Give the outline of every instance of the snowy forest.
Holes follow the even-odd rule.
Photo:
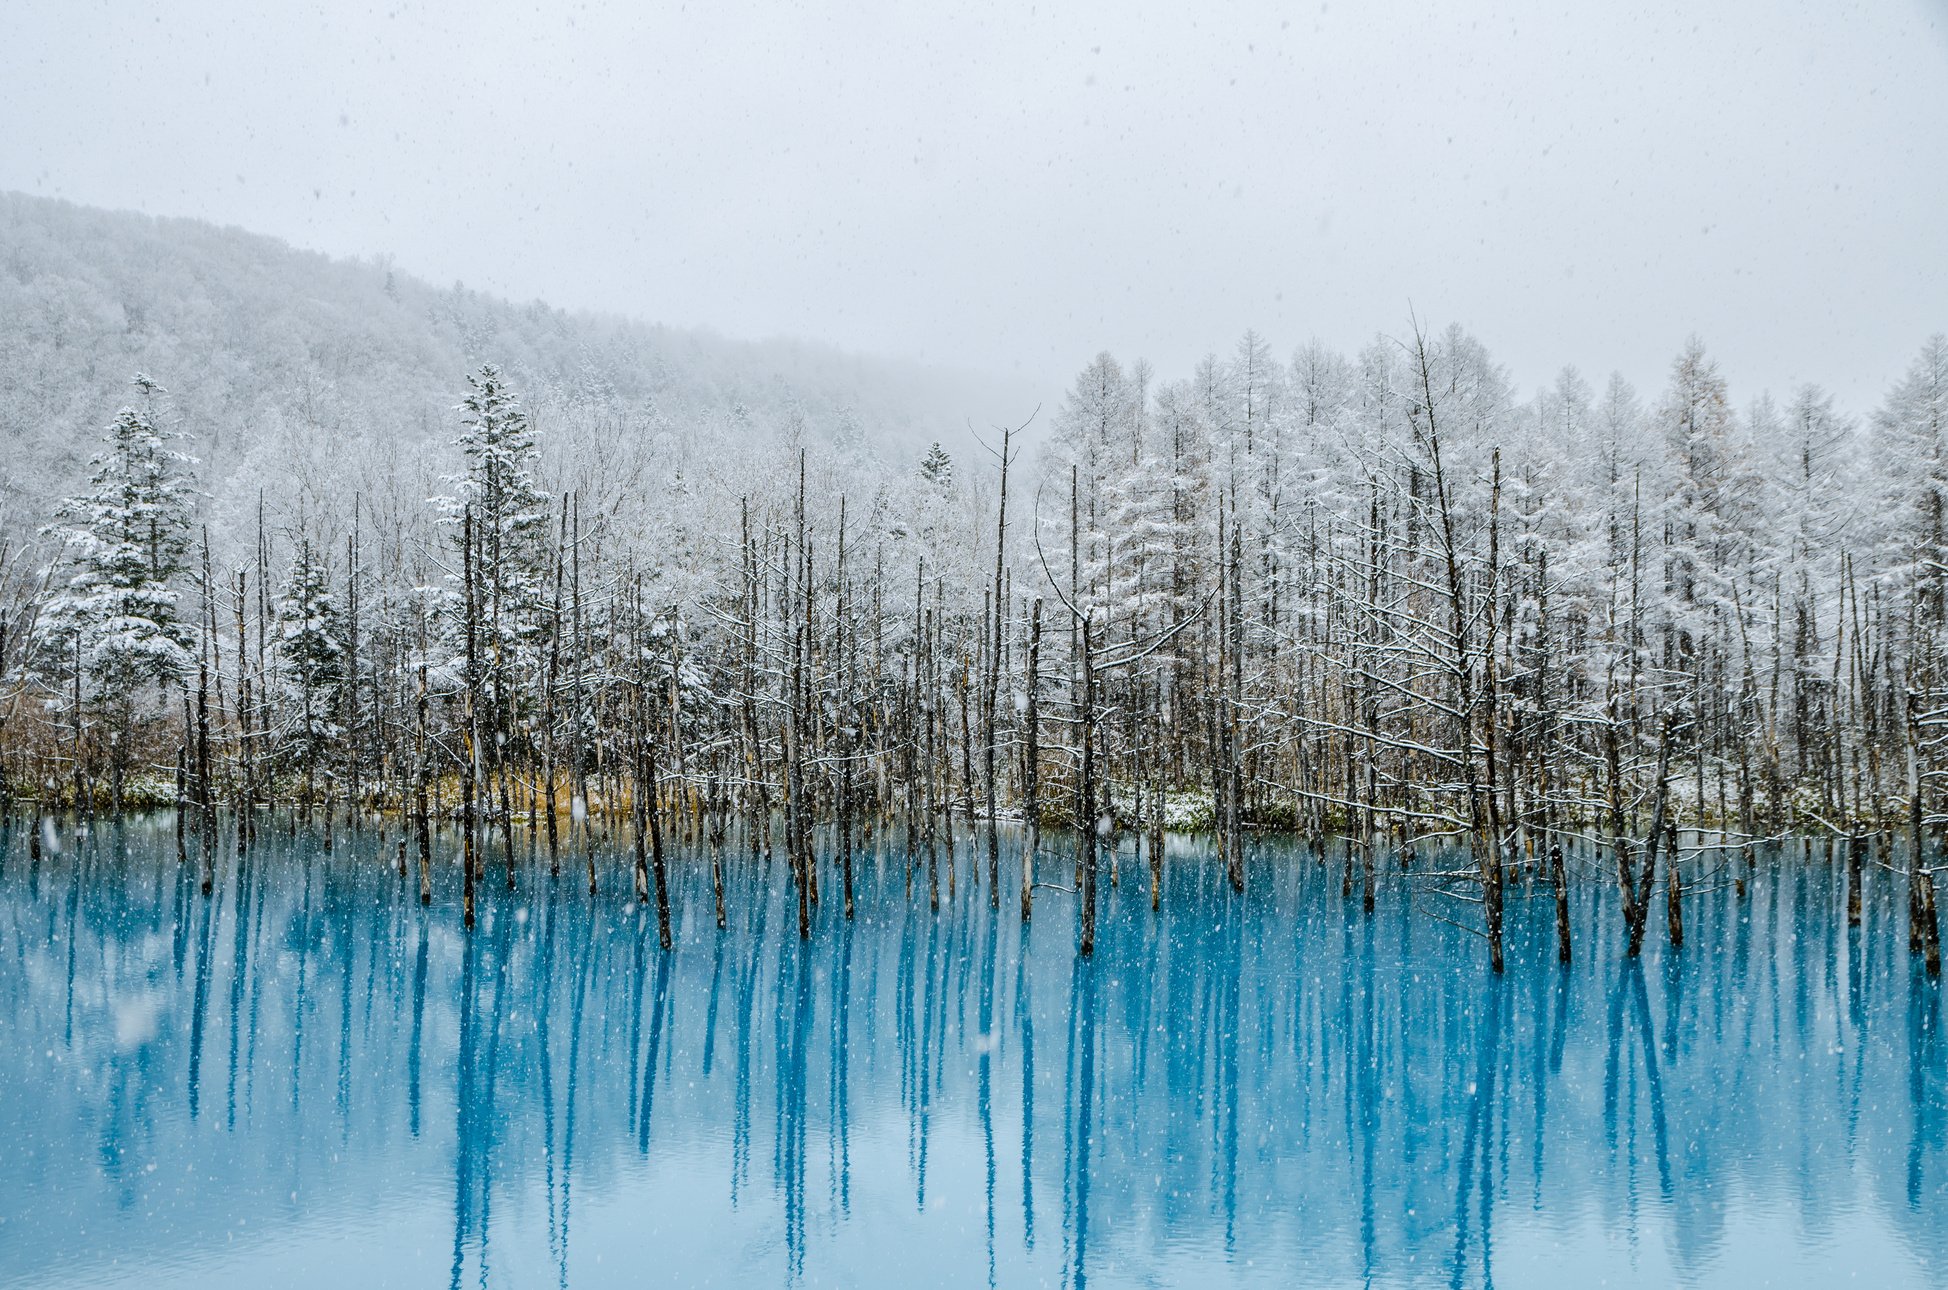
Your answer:
[[[1925,339],[1876,408],[1843,410],[1814,383],[1778,395],[1731,389],[1703,340],[1683,340],[1654,387],[1570,370],[1526,394],[1467,329],[1410,317],[1354,354],[1245,333],[1184,373],[1100,353],[1055,405],[969,418],[967,389],[837,355],[739,344],[525,308],[211,229],[7,197],[0,214],[0,800],[11,817],[178,808],[177,845],[207,891],[258,831],[307,823],[419,887],[459,881],[470,927],[477,885],[575,879],[593,895],[653,904],[670,946],[669,866],[709,866],[724,924],[725,866],[776,854],[795,892],[799,935],[854,912],[854,866],[886,839],[904,856],[911,899],[1034,910],[1049,886],[1079,893],[1078,949],[1092,951],[1098,884],[1136,881],[1166,901],[1165,831],[1205,830],[1234,889],[1259,837],[1295,833],[1369,912],[1380,872],[1400,872],[1435,912],[1479,932],[1498,971],[1510,885],[1554,888],[1561,960],[1570,961],[1569,884],[1614,883],[1632,956],[1657,920],[1678,946],[1687,890],[1737,887],[1790,835],[1827,837],[1845,857],[1855,920],[1864,869],[1887,869],[1905,888],[1908,948],[1938,972],[1933,861],[1948,804],[1948,338]]]

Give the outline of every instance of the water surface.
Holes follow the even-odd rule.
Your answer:
[[[782,864],[732,863],[729,931],[715,930],[706,875],[679,865],[677,949],[661,954],[617,869],[593,902],[575,877],[484,887],[480,927],[462,932],[450,864],[429,910],[379,862],[376,838],[281,841],[224,870],[214,899],[202,899],[162,825],[73,839],[36,867],[10,837],[0,889],[0,1284],[91,1286],[984,1285],[1821,1285],[1934,1286],[1948,1281],[1948,1062],[1937,987],[1911,967],[1893,881],[1875,874],[1864,929],[1845,928],[1842,884],[1822,849],[1788,852],[1740,901],[1727,885],[1699,884],[1682,954],[1653,939],[1640,965],[1625,965],[1613,889],[1593,870],[1575,889],[1576,965],[1558,969],[1547,896],[1513,901],[1508,974],[1491,977],[1479,938],[1436,917],[1471,912],[1388,879],[1369,918],[1304,851],[1266,843],[1238,899],[1199,843],[1173,844],[1160,916],[1134,866],[1108,891],[1095,960],[1076,959],[1074,896],[1045,890],[1029,928],[966,883],[936,917],[890,853],[863,862],[857,920],[841,921],[832,878],[814,939],[799,944]]]

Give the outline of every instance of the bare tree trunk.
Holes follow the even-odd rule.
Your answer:
[[[209,724],[210,659],[209,649],[199,650],[199,679],[197,713],[197,749],[202,868],[201,889],[203,895],[208,896],[213,892],[216,822]],[[207,527],[203,533],[204,630],[206,639],[213,645],[214,603],[210,594],[211,563]]]
[[[187,865],[186,836],[187,816],[190,804],[188,788],[188,747],[186,743],[179,745],[176,764],[176,782],[175,786],[176,808],[175,833],[177,856],[180,865]]]
[[[1910,852],[1908,860],[1909,875],[1910,951],[1923,955],[1925,969],[1930,979],[1940,976],[1939,926],[1936,913],[1934,883],[1925,863],[1921,780],[1918,767],[1916,717],[1916,698],[1911,692],[1908,697],[1907,742]]]
[[[542,773],[544,782],[542,808],[546,818],[546,833],[551,880],[560,876],[557,788],[558,777],[555,697],[558,687],[562,629],[564,551],[568,538],[568,497],[564,494],[553,572],[552,610],[549,622],[549,650],[542,699],[542,724],[543,744]]]
[[[471,507],[463,510],[463,571],[465,656],[462,796],[463,924],[469,931],[475,926],[477,862],[476,813],[478,787],[479,733],[477,714],[478,667],[477,597],[474,574],[474,540]]]
[[[721,932],[727,924],[722,861],[728,806],[720,794],[719,778],[713,764],[707,794],[710,805],[709,831],[710,861],[717,926]]]
[[[235,586],[234,621],[236,632],[238,668],[238,780],[236,822],[237,859],[242,860],[251,834],[255,793],[252,719],[253,697],[248,665],[245,613],[247,597],[246,573],[238,569]]]
[[[1551,845],[1550,852],[1551,875],[1554,891],[1559,964],[1568,965],[1572,960],[1571,928],[1568,893],[1562,844],[1558,841]]]
[[[1161,705],[1161,683],[1152,686],[1149,714],[1151,737],[1148,741],[1152,798],[1150,810],[1145,812],[1147,829],[1145,842],[1149,861],[1152,913],[1159,911],[1164,843],[1164,818],[1165,803]],[[1137,791],[1140,800],[1142,790],[1142,778],[1139,773]]]
[[[1679,840],[1679,833],[1675,820],[1667,824],[1668,869],[1666,879],[1667,909],[1667,925],[1670,943],[1674,949],[1681,949],[1684,942],[1684,927],[1682,911],[1682,887]]]
[[[1647,925],[1649,908],[1657,867],[1658,849],[1663,840],[1669,796],[1669,765],[1673,733],[1673,718],[1667,713],[1663,725],[1657,769],[1655,794],[1651,825],[1646,839],[1644,859],[1626,903],[1627,957],[1634,959],[1640,956]]]
[[[1095,942],[1098,850],[1095,822],[1096,805],[1095,760],[1095,674],[1092,655],[1091,622],[1085,613],[1080,622],[1082,691],[1079,715],[1082,742],[1081,765],[1076,794],[1076,817],[1081,925],[1079,951],[1084,956],[1092,955]]]
[[[1031,606],[1028,655],[1026,668],[1024,717],[1026,745],[1023,764],[1023,815],[1024,829],[1021,896],[1021,919],[1025,924],[1031,917],[1037,852],[1039,844],[1039,766],[1040,758],[1038,693],[1042,622],[1042,601],[1038,596]]]
[[[1862,872],[1864,857],[1867,847],[1867,840],[1864,834],[1856,834],[1849,839],[1847,874],[1847,922],[1850,927],[1859,927],[1862,921]]]
[[[637,791],[646,797],[645,811],[648,823],[657,917],[659,944],[666,951],[672,948],[671,912],[668,891],[668,881],[661,824],[658,760],[653,736],[646,736],[643,741],[644,755],[644,775]]]

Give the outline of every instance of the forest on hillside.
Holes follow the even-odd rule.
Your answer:
[[[305,511],[335,537],[358,497],[363,512],[409,522],[453,467],[454,408],[465,371],[491,360],[520,382],[525,409],[546,436],[541,478],[550,491],[580,491],[587,508],[628,526],[684,506],[686,495],[807,441],[827,444],[844,460],[910,450],[965,433],[966,420],[1024,400],[990,380],[855,355],[802,341],[737,342],[703,332],[502,300],[463,283],[434,287],[382,260],[339,260],[244,231],[185,219],[161,219],[0,192],[0,526],[16,548],[33,540],[55,503],[83,482],[103,424],[127,401],[131,375],[144,371],[168,389],[171,424],[195,436],[198,524],[208,523],[218,553],[248,552],[260,502],[280,526]]]

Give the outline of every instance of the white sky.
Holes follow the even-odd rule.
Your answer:
[[[969,6],[937,4],[313,4],[8,0],[0,6],[0,187],[235,224],[338,254],[388,253],[423,277],[748,336],[785,334],[1019,376],[1059,389],[1098,348],[1152,359],[1168,377],[1255,326],[1282,351],[1314,335],[1349,351],[1408,315],[1471,326],[1528,389],[1574,361],[1596,380],[1616,366],[1650,393],[1688,332],[1704,335],[1738,397],[1818,379],[1864,412],[1930,332],[1948,328],[1948,0],[1605,5],[1403,3]]]

